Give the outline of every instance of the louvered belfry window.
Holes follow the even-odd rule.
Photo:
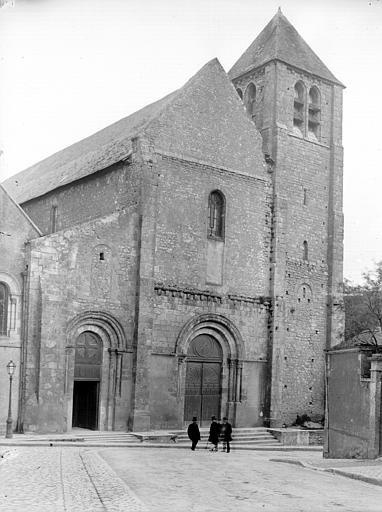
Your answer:
[[[4,283],[0,282],[0,335],[7,335],[7,324],[8,310],[8,306],[9,294],[7,285]]]
[[[212,191],[209,197],[209,207],[208,230],[208,235],[213,238],[220,239],[224,239],[224,229],[225,209],[225,205],[224,196],[218,191]]]
[[[293,126],[298,129],[301,134],[304,135],[305,127],[304,128],[305,122],[305,88],[302,82],[296,82],[294,89],[294,107]]]

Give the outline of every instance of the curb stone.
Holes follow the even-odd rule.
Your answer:
[[[375,485],[382,486],[382,479],[370,477],[357,473],[350,472],[335,468],[321,468],[308,463],[305,463],[299,460],[289,459],[279,459],[273,458],[268,460],[272,462],[279,462],[291,464],[310,469],[317,471],[325,472],[349,478],[371,484]]]
[[[377,478],[369,477],[358,473],[354,473],[341,470],[334,468],[328,468],[324,470],[330,473],[335,474],[356,480],[362,481],[371,484],[375,485],[382,486],[382,480]]]

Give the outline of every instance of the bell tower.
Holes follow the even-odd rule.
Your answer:
[[[277,13],[230,70],[229,75],[249,115],[262,135],[264,152],[273,180],[273,224],[270,291],[272,302],[269,342],[269,382],[271,389],[268,415],[271,425],[291,424],[298,415],[307,414],[313,419],[320,419],[324,413],[324,350],[340,342],[343,334],[342,284],[343,246],[342,178],[343,159],[342,136],[342,92],[344,87],[307,44],[279,9]]]

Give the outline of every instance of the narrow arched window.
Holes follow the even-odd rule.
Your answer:
[[[56,231],[57,225],[57,205],[52,205],[51,208],[51,233],[53,233]]]
[[[306,262],[308,259],[308,243],[309,242],[305,241],[303,243],[303,258]]]
[[[243,97],[243,93],[241,89],[239,88],[236,89],[238,96],[239,94],[239,96],[242,101]]]
[[[218,191],[212,191],[209,197],[209,203],[208,226],[208,236],[219,239],[224,239],[224,231],[225,209],[225,202],[224,197],[222,193]]]
[[[301,82],[296,82],[294,89],[294,106],[293,123],[294,129],[298,131],[302,136],[304,133],[305,111],[305,85]]]
[[[255,85],[251,82],[246,89],[245,94],[245,105],[248,113],[252,118],[255,114],[256,100],[256,89]]]
[[[0,335],[7,335],[8,306],[9,296],[9,292],[8,288],[6,284],[0,281]]]
[[[320,138],[321,111],[321,104],[320,93],[317,87],[313,86],[309,91],[308,122],[308,136],[314,136],[318,141]]]

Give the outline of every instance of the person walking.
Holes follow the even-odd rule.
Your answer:
[[[220,433],[220,437],[223,443],[223,451],[226,451],[226,453],[230,453],[230,443],[232,440],[232,427],[231,425],[228,421],[227,417],[223,417],[223,422],[221,426]]]
[[[220,430],[220,425],[217,421],[215,416],[210,417],[212,422],[211,422],[208,441],[215,446],[209,451],[218,451],[218,446]]]
[[[200,439],[200,431],[197,422],[197,417],[192,417],[192,422],[188,427],[187,433],[189,438],[192,442],[191,450],[194,451]]]

